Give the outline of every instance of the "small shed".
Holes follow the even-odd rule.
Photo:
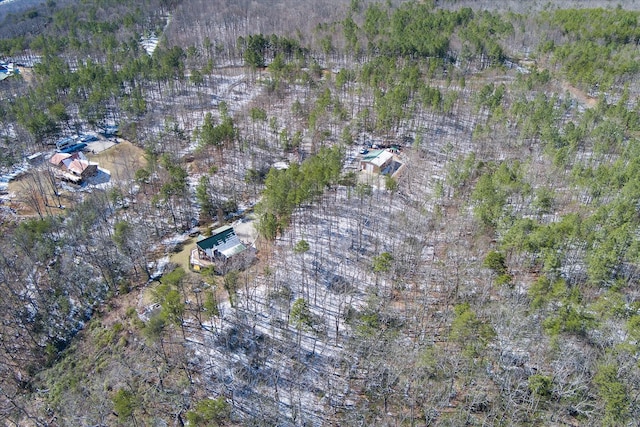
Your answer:
[[[30,165],[34,166],[39,164],[43,162],[44,160],[44,154],[41,152],[37,152],[33,154],[32,154],[27,157],[27,161]]]
[[[393,154],[386,150],[374,150],[364,155],[361,161],[361,170],[371,173],[380,173],[386,166],[390,164],[393,159]]]

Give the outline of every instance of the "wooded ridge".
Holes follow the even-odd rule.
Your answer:
[[[120,0],[0,2],[0,228],[0,426],[190,425],[320,426],[329,425],[519,425],[632,426],[640,419],[640,103],[640,4],[599,2],[349,1],[148,0],[134,4]],[[81,150],[91,175],[49,160],[60,149]]]

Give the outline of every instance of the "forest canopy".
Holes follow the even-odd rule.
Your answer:
[[[632,425],[640,416],[639,394],[640,150],[639,7],[634,1],[615,6],[596,1],[564,3],[449,1],[179,1],[64,0],[41,2],[1,2],[0,202],[0,425],[523,425]],[[74,155],[94,168],[95,176],[74,175],[69,161],[53,162],[61,141],[84,142],[84,153]],[[222,230],[242,253],[206,260],[198,243]]]

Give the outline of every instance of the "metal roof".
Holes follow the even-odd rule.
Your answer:
[[[50,159],[50,163],[58,166],[64,162],[62,161],[69,159],[73,160],[77,159],[85,161],[89,160],[85,156],[82,152],[66,153],[58,152],[53,155]]]
[[[227,257],[229,257],[245,250],[246,248],[238,238],[232,226],[227,225],[215,229],[210,237],[201,236],[197,242],[197,246],[211,256],[217,251]]]
[[[369,162],[371,161],[381,154],[384,150],[371,150],[373,151],[369,151],[366,155],[363,156],[362,161]]]
[[[15,74],[19,74],[19,70],[15,67],[13,63],[9,63],[2,61],[0,61],[0,81],[1,81]]]
[[[75,158],[67,158],[62,161],[66,168],[73,173],[77,175],[81,175],[85,170],[91,166],[91,163],[87,160]]]
[[[233,255],[240,253],[246,249],[245,245],[241,243],[239,239],[234,234],[234,238],[224,243],[225,244],[218,247],[217,250],[221,253],[227,258]]]
[[[55,165],[57,166],[64,162],[62,161],[71,157],[71,154],[67,153],[56,153],[49,159],[50,163]]]
[[[372,151],[363,157],[362,161],[367,162],[379,167],[383,166],[386,162],[393,158],[393,154],[391,152],[384,150],[375,150],[377,151]]]

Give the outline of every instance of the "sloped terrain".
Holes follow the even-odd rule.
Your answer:
[[[638,265],[640,250],[637,47],[640,30],[633,2],[612,10],[596,2],[549,5],[491,2],[487,11],[474,2],[405,3],[339,2],[150,2],[133,11],[120,2],[103,1],[85,7],[53,2],[23,13],[0,44],[3,58],[33,61],[30,78],[1,81],[3,165],[10,168],[35,151],[53,152],[50,144],[64,135],[117,128],[130,150],[103,153],[115,169],[110,182],[81,188],[63,210],[46,207],[29,217],[4,208],[0,261],[2,370],[0,420],[7,425],[633,425],[638,416]],[[188,270],[183,245],[223,224],[240,222],[255,236],[256,257],[228,262],[223,269]],[[364,156],[387,149],[395,174],[361,171]],[[34,198],[57,182],[44,179],[29,188]],[[155,34],[160,42],[151,56],[140,44]]]

